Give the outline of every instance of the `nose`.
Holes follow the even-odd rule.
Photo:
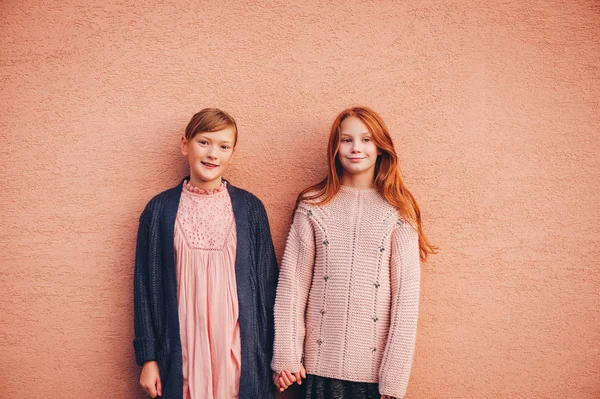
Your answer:
[[[217,148],[215,146],[211,146],[210,149],[207,154],[208,158],[212,159],[216,159]]]
[[[360,140],[354,140],[352,143],[352,148],[351,152],[354,153],[359,153],[361,148],[361,145]]]

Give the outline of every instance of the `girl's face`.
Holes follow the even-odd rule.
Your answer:
[[[195,135],[192,139],[188,140],[182,137],[181,144],[181,152],[188,160],[190,168],[190,183],[200,188],[214,188],[220,185],[222,176],[225,172],[229,165],[233,154],[233,149],[235,138],[235,130],[231,127],[219,131],[211,132],[202,132]]]
[[[340,144],[338,156],[345,173],[356,175],[370,174],[373,177],[377,158],[381,152],[372,140],[372,136],[367,127],[358,117],[350,116],[343,120],[341,124],[340,135]]]

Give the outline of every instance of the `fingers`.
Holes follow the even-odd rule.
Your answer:
[[[293,375],[296,380],[296,382],[299,384],[297,385],[301,385],[302,381],[302,376],[301,378],[300,372],[296,372],[298,373],[294,373]]]
[[[285,371],[285,372],[290,382],[292,383],[296,382],[296,378],[293,373],[292,373],[288,370]]]
[[[302,365],[304,364],[300,364],[300,376],[301,374],[302,378],[306,379],[307,378],[306,375],[306,371],[304,366]]]
[[[154,381],[150,382],[144,381],[140,381],[140,385],[144,390],[150,397],[155,398],[159,395],[162,396],[162,387],[160,379],[160,377],[157,377]]]
[[[300,372],[292,373],[288,370],[281,371],[280,373],[273,373],[273,381],[276,386],[281,393],[295,382],[297,382],[300,386],[303,378],[306,378],[306,372],[303,366],[301,364],[300,368]]]
[[[283,371],[279,374],[279,386],[280,392],[282,392],[295,382],[296,380],[292,373],[287,370]]]
[[[140,376],[140,385],[144,390],[150,397],[155,398],[159,395],[162,395],[162,387],[158,365],[157,361],[149,361],[145,362]]]
[[[287,370],[285,370],[285,374],[290,382],[288,385],[289,386],[293,384],[293,383],[297,381],[296,377],[291,371]]]
[[[286,382],[287,386],[292,385],[295,381],[296,383],[296,378],[289,370],[285,370],[282,374],[286,375],[285,376],[284,381]]]
[[[157,380],[156,386],[157,390],[157,394],[158,396],[162,396],[162,385],[160,377],[158,377]]]
[[[302,383],[302,379],[306,379],[306,371],[302,363],[300,365],[299,372],[293,374],[296,379],[296,381],[300,386]]]
[[[291,384],[287,384],[284,380],[284,378],[280,376],[279,379],[279,388],[280,392],[282,392],[286,390]]]
[[[286,372],[282,372],[280,375],[280,385],[285,388],[286,388],[291,385],[291,382],[285,373]]]
[[[279,373],[275,372],[273,372],[273,382],[276,387],[278,391],[283,392],[284,390],[281,386],[280,382],[280,378]]]
[[[157,397],[157,393],[156,386],[153,385],[153,384],[145,387],[146,392],[148,393],[151,398],[155,398]]]
[[[156,392],[154,388],[153,384],[150,384],[145,381],[140,380],[140,385],[145,392],[150,396],[153,398],[156,397]]]

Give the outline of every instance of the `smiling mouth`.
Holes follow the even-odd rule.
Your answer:
[[[202,161],[201,163],[207,167],[212,168],[218,167],[218,165],[207,162]]]

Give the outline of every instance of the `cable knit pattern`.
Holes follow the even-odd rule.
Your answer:
[[[296,373],[303,358],[307,373],[349,381],[379,383],[379,393],[399,398],[404,397],[410,373],[416,337],[419,297],[420,273],[418,234],[414,227],[402,219],[395,208],[391,205],[374,189],[355,189],[343,186],[332,201],[322,206],[304,202],[299,205],[288,238],[282,262],[275,306],[275,340],[272,367],[275,371],[289,370]]]

